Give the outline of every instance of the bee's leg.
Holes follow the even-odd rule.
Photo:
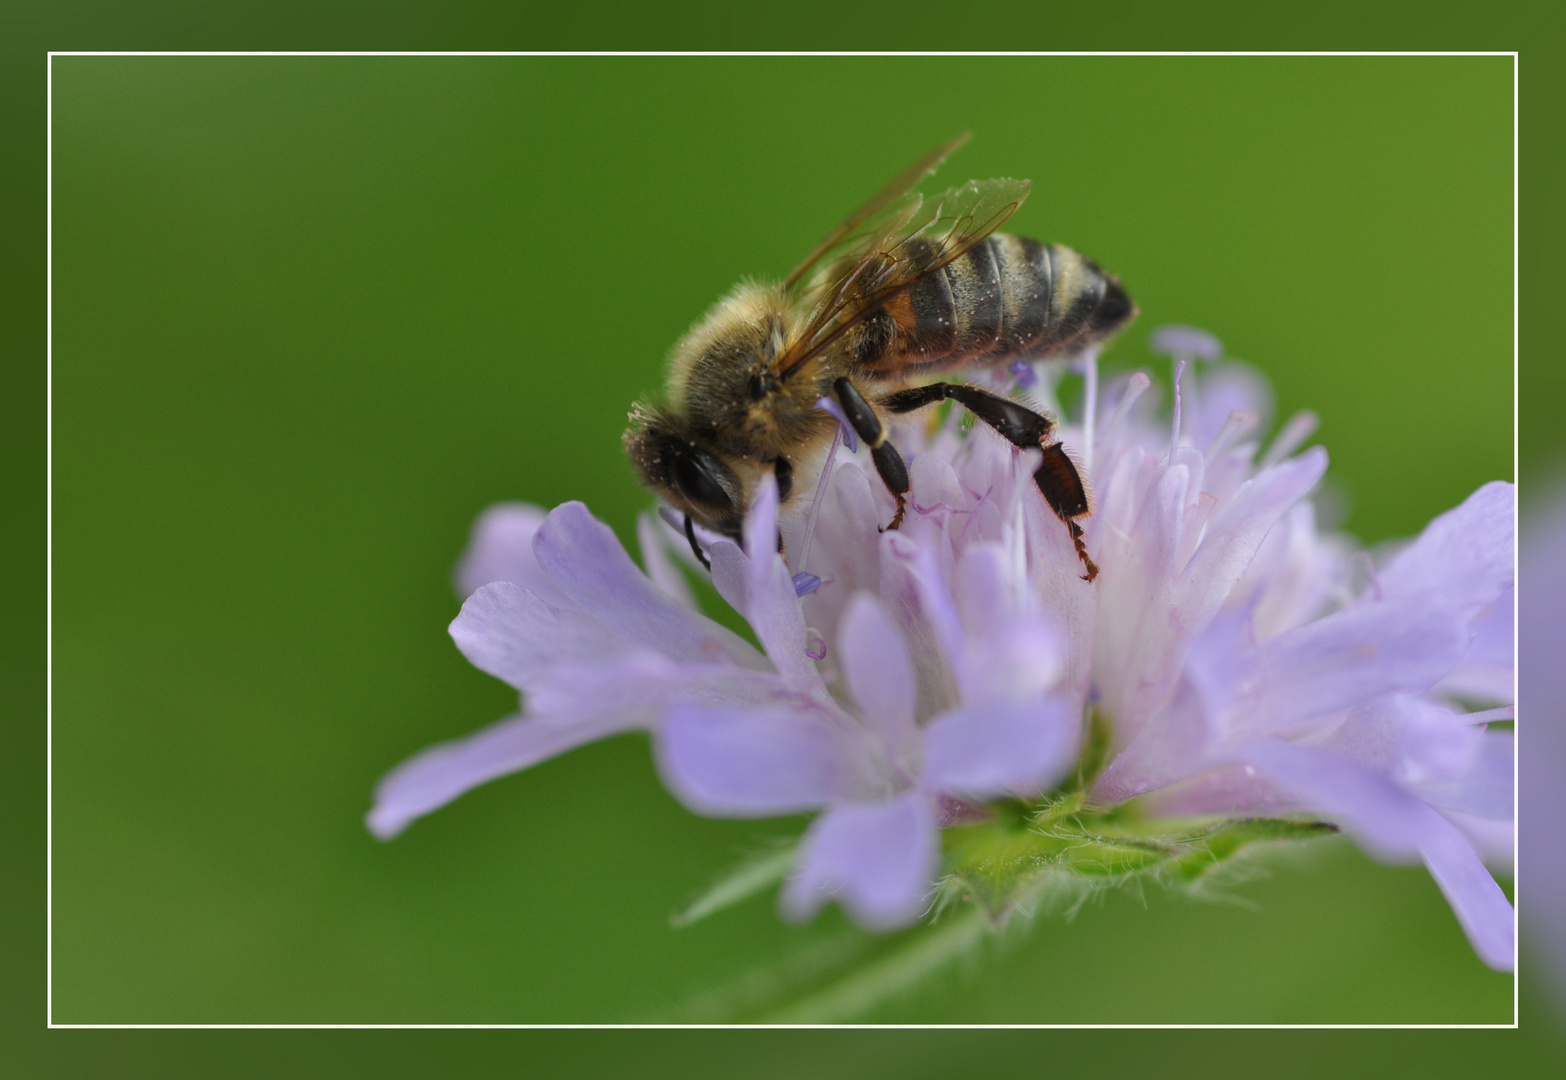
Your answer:
[[[711,566],[710,560],[701,547],[696,537],[691,516],[687,513],[684,517],[684,532],[693,553],[702,566],[710,572]]]
[[[774,463],[774,472],[778,488],[779,504],[786,502],[792,494],[794,469],[790,462],[786,458],[779,456]],[[777,541],[777,550],[779,554],[786,554],[783,534],[780,528]]]
[[[905,463],[893,444],[888,441],[883,427],[873,408],[848,378],[838,378],[832,386],[846,417],[856,433],[870,448],[873,461],[882,480],[896,500],[896,509],[888,530],[900,528],[906,510],[906,496],[910,485]]]
[[[1096,578],[1099,569],[1086,552],[1082,529],[1075,520],[1090,513],[1086,490],[1074,463],[1059,444],[1048,442],[1055,425],[1052,419],[1017,402],[971,385],[959,383],[937,383],[893,393],[880,403],[894,414],[905,413],[948,399],[958,402],[1018,447],[1043,450],[1043,460],[1033,476],[1046,501],[1067,526],[1077,554],[1084,568],[1084,579],[1090,582]]]

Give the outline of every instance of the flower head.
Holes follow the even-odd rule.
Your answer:
[[[1070,535],[1033,485],[1038,451],[1019,451],[983,427],[967,432],[958,414],[893,429],[911,468],[912,502],[901,529],[882,532],[894,505],[866,457],[829,452],[810,508],[780,516],[775,486],[765,484],[745,520],[745,544],[703,535],[715,588],[752,627],[759,650],[698,612],[683,574],[695,568],[675,534],[650,514],[639,524],[645,574],[578,502],[550,511],[500,506],[481,518],[458,575],[467,599],[451,633],[468,659],[522,691],[525,711],[465,740],[424,751],[382,781],[368,823],[383,838],[474,785],[618,730],[647,728],[665,784],[696,813],[747,818],[817,810],[780,897],[784,914],[802,919],[833,898],[869,927],[902,926],[931,906],[943,873],[959,880],[972,871],[941,837],[946,826],[994,819],[996,801],[1038,809],[1069,788],[1076,838],[1111,849],[1180,821],[1306,814],[1341,824],[1378,857],[1423,859],[1442,887],[1481,958],[1496,968],[1512,964],[1512,910],[1479,858],[1510,843],[1511,734],[1484,729],[1508,710],[1463,715],[1456,701],[1509,704],[1512,486],[1489,484],[1368,577],[1347,539],[1318,531],[1308,496],[1327,468],[1322,448],[1296,453],[1314,421],[1295,418],[1264,451],[1254,437],[1269,411],[1266,384],[1198,331],[1178,330],[1159,339],[1166,350],[1217,365],[1177,380],[1173,416],[1161,422],[1137,373],[1061,433],[1097,489],[1096,512],[1085,521],[1099,580],[1084,582]],[[1208,833],[1165,845],[1176,855]]]

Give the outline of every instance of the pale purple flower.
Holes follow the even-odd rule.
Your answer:
[[[1507,709],[1462,716],[1431,691],[1457,686],[1498,703],[1510,701],[1510,649],[1488,643],[1473,657],[1473,642],[1486,629],[1509,642],[1515,495],[1511,484],[1491,483],[1433,523],[1354,594],[1349,586],[1352,564],[1342,540],[1317,536],[1304,495],[1326,466],[1319,448],[1291,459],[1278,446],[1256,458],[1256,446],[1240,441],[1253,420],[1239,409],[1208,439],[1177,438],[1158,451],[1153,431],[1112,440],[1103,463],[1098,559],[1102,568],[1093,672],[1102,707],[1113,722],[1116,753],[1092,792],[1108,805],[1145,795],[1145,810],[1169,815],[1318,814],[1346,826],[1378,857],[1425,861],[1483,961],[1504,970],[1513,966],[1514,920],[1509,902],[1483,866],[1479,852],[1511,851],[1512,734],[1484,730],[1485,721],[1511,717]]]
[[[744,546],[704,535],[716,588],[753,628],[760,651],[698,613],[683,575],[696,567],[676,533],[649,514],[639,525],[646,575],[579,503],[543,512],[511,505],[481,518],[457,578],[468,599],[451,632],[470,660],[524,692],[525,713],[414,758],[383,780],[368,822],[384,838],[474,785],[618,730],[648,728],[665,783],[695,812],[745,818],[819,810],[780,898],[785,914],[803,918],[835,898],[866,926],[901,926],[924,911],[940,874],[939,830],[951,817],[999,797],[1042,795],[1074,769],[1090,715],[1112,727],[1111,758],[1090,793],[1100,808],[1135,799],[1143,815],[1311,813],[1341,823],[1378,857],[1425,861],[1483,959],[1496,968],[1512,964],[1512,910],[1480,859],[1510,848],[1512,738],[1483,726],[1510,711],[1462,715],[1454,703],[1510,704],[1511,485],[1489,484],[1373,573],[1345,538],[1319,532],[1307,496],[1327,467],[1323,449],[1295,453],[1314,425],[1308,414],[1292,419],[1264,452],[1253,437],[1271,410],[1265,381],[1245,366],[1225,362],[1181,381],[1172,418],[1159,427],[1143,374],[1109,388],[1103,409],[1060,432],[1097,490],[1097,511],[1084,521],[1100,578],[1087,584],[1067,532],[1032,484],[1037,452],[1019,452],[985,428],[905,422],[892,433],[909,459],[913,501],[901,530],[881,533],[894,507],[866,456],[829,455],[813,502],[808,468],[782,520],[770,483],[750,508]],[[1161,344],[1215,361],[1219,353],[1189,332]]]

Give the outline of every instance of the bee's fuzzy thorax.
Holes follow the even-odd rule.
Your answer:
[[[713,369],[743,365],[748,375],[757,362],[775,356],[782,346],[789,300],[778,286],[746,280],[717,302],[672,349],[667,362],[666,391],[671,401],[687,402],[693,394],[711,398],[728,372]]]

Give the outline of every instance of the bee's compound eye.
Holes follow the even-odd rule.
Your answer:
[[[680,455],[673,465],[673,478],[682,492],[693,501],[716,510],[727,510],[732,505],[729,495],[715,474],[723,467],[712,455],[698,448],[692,448],[687,452]]]

